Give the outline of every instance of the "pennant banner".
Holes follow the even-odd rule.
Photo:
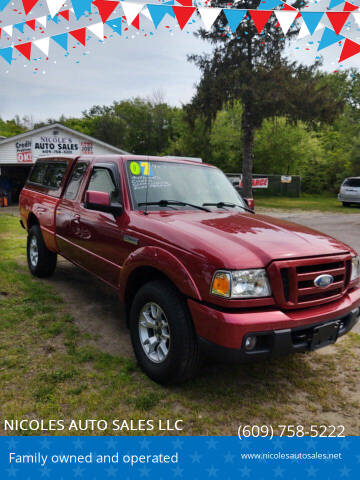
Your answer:
[[[11,64],[13,59],[14,48],[22,57],[31,60],[32,44],[47,57],[50,49],[50,38],[64,50],[68,52],[68,41],[70,36],[82,45],[86,47],[87,37],[87,31],[102,41],[104,41],[104,25],[118,35],[122,35],[122,25],[124,21],[138,29],[140,28],[140,14],[144,15],[157,29],[167,15],[175,19],[181,31],[190,22],[195,12],[199,14],[205,29],[210,32],[222,11],[225,16],[229,30],[234,34],[245,18],[253,24],[260,35],[263,31],[273,14],[285,36],[298,17],[303,17],[298,37],[300,39],[324,29],[318,47],[318,52],[337,43],[342,47],[339,62],[346,60],[360,53],[360,45],[353,40],[344,36],[341,32],[351,19],[360,27],[360,7],[345,1],[342,11],[301,11],[279,0],[262,0],[257,10],[250,10],[230,8],[196,7],[188,0],[178,1],[176,6],[173,0],[160,4],[147,4],[134,2],[111,0],[72,0],[73,9],[59,10],[64,6],[64,0],[45,0],[51,14],[22,21],[11,25],[4,25],[0,30],[10,38],[14,36],[14,29],[21,34],[25,34],[25,28],[36,31],[36,21],[40,26],[40,30],[43,34],[49,19],[58,24],[60,17],[69,22],[71,10],[78,20],[86,11],[91,12],[91,4],[95,6],[101,21],[69,31],[0,49],[0,56],[6,63]],[[31,12],[39,0],[22,0],[26,14]],[[120,16],[110,19],[115,10],[121,6],[125,17]],[[0,0],[0,10],[7,5],[6,0]],[[327,25],[323,25],[322,21],[326,21]]]

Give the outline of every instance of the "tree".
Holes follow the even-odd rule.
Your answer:
[[[319,70],[319,62],[307,67],[285,59],[284,52],[287,41],[299,33],[296,23],[291,27],[285,39],[281,29],[276,26],[277,22],[274,14],[270,18],[260,36],[249,14],[242,21],[234,34],[230,33],[223,11],[209,33],[201,28],[196,34],[215,45],[212,54],[190,56],[189,60],[195,63],[201,71],[202,76],[190,105],[187,108],[189,121],[192,122],[196,115],[204,115],[210,125],[217,113],[226,103],[240,100],[243,106],[241,120],[243,191],[245,197],[252,197],[252,175],[254,156],[254,144],[255,132],[262,124],[264,119],[280,115],[292,121],[302,120],[306,122],[331,122],[342,110],[344,103],[342,98],[335,89],[322,81],[323,74]],[[242,8],[249,10],[258,8],[258,0],[250,0],[241,4]],[[211,0],[211,7],[221,7],[224,3],[217,0]],[[303,1],[296,1],[295,8],[303,5]]]

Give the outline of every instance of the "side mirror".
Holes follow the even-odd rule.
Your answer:
[[[243,198],[246,204],[250,209],[254,210],[255,206],[254,203],[254,199],[252,198]]]
[[[117,202],[111,202],[110,196],[107,192],[93,191],[87,191],[85,195],[85,208],[93,210],[100,211],[108,213],[111,213],[115,215],[120,215],[122,212],[122,205]]]

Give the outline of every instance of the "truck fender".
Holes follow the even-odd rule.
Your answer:
[[[129,255],[124,263],[120,274],[119,293],[121,300],[126,303],[125,295],[128,282],[130,276],[137,268],[144,267],[150,267],[169,278],[172,283],[177,287],[179,291],[185,295],[194,299],[202,300],[198,289],[188,270],[174,255],[163,249],[158,247],[147,246],[140,248]]]

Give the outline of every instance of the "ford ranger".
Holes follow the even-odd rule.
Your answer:
[[[99,278],[117,291],[121,301],[125,304],[133,348],[141,368],[154,380],[161,383],[179,382],[193,375],[199,363],[200,353],[237,361],[263,359],[273,355],[314,350],[333,343],[352,328],[358,320],[360,300],[360,262],[357,253],[347,245],[315,230],[266,216],[256,214],[236,191],[223,173],[213,166],[185,159],[128,155],[86,156],[40,158],[34,166],[20,197],[21,224],[28,231],[27,258],[30,272],[37,277],[48,277],[55,271],[58,254]]]

